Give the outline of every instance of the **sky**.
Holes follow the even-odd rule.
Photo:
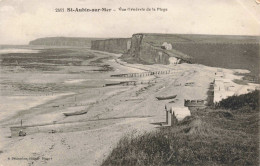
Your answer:
[[[62,0],[0,0],[0,44],[28,44],[29,41],[37,38],[46,37],[62,36],[71,37],[99,37],[103,38],[112,37],[130,37],[135,33],[167,33],[188,34],[241,35],[260,36],[260,4],[256,4],[256,0],[141,0]],[[116,11],[108,12],[66,12],[67,8],[96,8],[109,8]],[[122,8],[155,8],[156,11],[140,11],[136,12],[124,11],[119,11],[120,6]],[[55,8],[64,8],[65,12],[55,12]],[[165,12],[156,10],[158,8],[168,9]]]

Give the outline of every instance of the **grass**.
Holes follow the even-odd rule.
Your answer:
[[[172,50],[164,50],[168,55],[177,57],[182,59],[188,62],[193,63],[204,64],[202,65],[217,67],[233,69],[246,69],[251,71],[250,76],[244,78],[254,82],[259,81],[259,48],[259,37],[231,36],[218,36],[196,35],[189,35],[163,34],[147,34],[142,40],[142,45],[138,50],[137,47],[133,56],[138,56],[132,59],[135,60],[125,58],[127,62],[140,63],[144,64],[146,62],[139,62],[139,58],[138,60],[137,57],[141,56],[142,60],[153,64],[159,62],[154,61],[154,57],[158,56],[159,49],[163,42],[171,43],[173,48]],[[168,64],[170,62],[161,59],[160,63]]]
[[[194,43],[189,43],[185,44],[181,43],[173,43],[173,48],[189,56],[193,57],[192,62],[193,63],[203,64],[208,66],[228,68],[237,69],[237,68],[242,69],[247,69],[252,72],[248,75],[250,75],[256,79],[258,78],[259,68],[259,44],[236,44],[220,43],[216,44]],[[248,77],[244,79],[251,79]]]
[[[216,107],[218,108],[231,109],[236,110],[234,109],[239,109],[247,106],[253,109],[259,108],[259,92],[260,91],[256,90],[252,92],[250,92],[250,93],[237,96],[232,96],[219,102],[218,106]]]
[[[167,128],[161,128],[157,131],[143,134],[132,134],[124,136],[119,142],[116,147],[102,164],[103,166],[112,165],[195,165],[259,165],[259,151],[258,132],[259,112],[258,107],[250,107],[248,103],[252,102],[248,98],[258,98],[255,92],[249,94],[235,97],[234,100],[244,98],[244,103],[234,109],[226,109],[222,108],[212,109],[207,108],[203,109],[192,110],[192,116],[186,118],[173,127]],[[228,106],[226,103],[223,107],[228,108],[233,108],[233,98]]]

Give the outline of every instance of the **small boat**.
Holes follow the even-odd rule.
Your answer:
[[[173,99],[177,97],[177,95],[172,95],[174,96],[161,97],[155,97],[159,100],[164,100]]]
[[[85,110],[81,110],[83,111],[79,111],[70,113],[62,113],[66,116],[72,116],[85,114],[89,111]]]
[[[109,84],[105,84],[105,86],[111,86],[120,85],[122,83],[107,83]]]
[[[194,84],[194,82],[189,82],[184,84],[186,85],[184,86],[193,86]]]

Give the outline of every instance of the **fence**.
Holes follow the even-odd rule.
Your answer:
[[[120,74],[115,75],[111,75],[111,77],[145,77],[153,75],[169,74],[173,73],[170,71],[172,70],[168,70],[164,71],[155,71],[151,72],[137,73]]]

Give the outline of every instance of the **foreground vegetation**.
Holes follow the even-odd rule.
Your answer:
[[[170,128],[162,128],[158,131],[139,135],[133,134],[123,137],[119,142],[117,146],[103,163],[102,165],[186,165],[259,165],[258,125],[259,117],[259,91],[255,91],[246,95],[234,96],[220,102],[219,107],[215,109],[205,108],[207,109],[192,110],[192,116],[185,118],[182,122],[175,126]]]
[[[245,94],[238,96],[232,96],[219,102],[219,104],[218,108],[230,109],[234,110],[244,108],[240,111],[243,111],[243,109],[248,108],[246,109],[250,108],[254,110],[257,108],[259,108],[259,91],[256,90],[247,94]]]

